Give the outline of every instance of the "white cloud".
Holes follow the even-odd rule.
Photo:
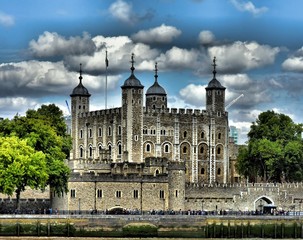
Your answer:
[[[199,35],[198,39],[200,44],[206,45],[211,44],[214,42],[215,38],[214,34],[210,31],[206,30],[205,31],[201,31],[199,34]]]
[[[181,89],[179,93],[184,102],[194,106],[200,108],[205,105],[205,95],[206,91],[205,89],[206,85],[200,85],[190,84],[185,87],[186,88]]]
[[[258,8],[250,1],[247,2],[238,0],[230,0],[233,5],[240,11],[245,12],[249,12],[256,16],[260,15],[268,11],[268,8],[266,7],[262,7]]]
[[[294,56],[287,59],[282,63],[282,67],[284,70],[298,72],[303,72],[303,57],[301,56],[299,56],[297,57]]]
[[[110,13],[116,18],[123,22],[130,23],[132,23],[132,5],[122,0],[117,0],[116,2],[112,3],[109,9]]]
[[[239,72],[243,71],[262,67],[266,65],[274,63],[275,57],[279,53],[280,49],[277,47],[272,47],[268,45],[261,45],[256,42],[245,42],[237,41],[232,44],[219,46],[214,46],[209,48],[208,51],[211,58],[215,56],[217,57],[218,68],[220,71],[231,72]]]
[[[9,15],[5,13],[0,11],[0,25],[2,25],[6,27],[9,27],[14,25],[15,23],[14,17],[11,15]]]
[[[134,41],[146,43],[168,43],[172,42],[173,39],[177,37],[181,34],[181,31],[175,27],[162,24],[161,26],[149,29],[150,30],[142,30],[131,36]]]
[[[83,54],[88,55],[92,54],[97,49],[89,34],[84,33],[82,37],[71,37],[67,39],[64,37],[54,32],[49,32],[45,31],[42,35],[39,36],[38,40],[31,40],[29,44],[29,49],[34,56],[41,57],[66,56],[64,55],[79,55]]]

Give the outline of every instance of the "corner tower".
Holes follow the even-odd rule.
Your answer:
[[[214,113],[218,115],[218,116],[225,112],[225,90],[226,88],[222,86],[220,82],[216,79],[216,57],[214,57],[213,62],[213,68],[214,66],[213,75],[213,79],[211,80],[206,88],[206,110]]]
[[[89,112],[89,102],[91,94],[88,91],[83,85],[82,82],[82,64],[80,64],[79,79],[79,84],[75,87],[70,95],[71,99],[71,108],[72,126],[71,137],[74,139],[73,142],[72,150],[71,155],[71,159],[76,159],[79,157],[78,154],[79,151],[77,151],[78,147],[78,120],[79,114],[85,112]]]
[[[146,95],[146,103],[145,105],[148,111],[152,109],[166,109],[167,107],[167,96],[166,92],[163,87],[159,85],[158,80],[158,72],[157,63],[155,63],[155,73],[154,78],[155,76],[155,81],[153,85],[148,89],[145,95]]]
[[[124,84],[121,86],[122,90],[122,133],[123,155],[123,161],[136,162],[143,162],[143,151],[142,147],[143,135],[143,89],[144,87],[134,74],[134,54],[132,54],[131,59],[131,74],[129,78],[125,80]]]

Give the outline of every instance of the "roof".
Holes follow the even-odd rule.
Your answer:
[[[87,97],[91,96],[91,95],[85,87],[83,86],[82,81],[80,81],[77,87],[74,88],[72,94],[70,95],[71,97],[74,96],[89,96]]]
[[[124,84],[120,87],[123,88],[144,88],[144,87],[141,83],[139,79],[137,79],[135,75],[132,73],[134,72],[132,72],[129,78],[125,80]]]
[[[226,88],[222,86],[220,82],[214,77],[209,83],[207,87],[205,88],[208,89],[220,89],[225,90]]]

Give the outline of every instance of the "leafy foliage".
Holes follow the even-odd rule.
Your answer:
[[[17,199],[17,208],[19,208],[20,193],[25,190],[25,187],[28,186],[33,189],[44,189],[48,178],[47,163],[46,159],[45,154],[40,151],[35,151],[35,149],[27,144],[27,140],[22,140],[15,136],[8,137],[0,137],[0,191],[3,193],[11,196],[15,191]]]
[[[290,117],[283,114],[279,114],[272,111],[268,111],[260,114],[255,122],[252,124],[250,132],[248,133],[249,139],[248,146],[240,149],[236,167],[239,173],[246,177],[251,181],[256,181],[258,176],[265,181],[303,181],[303,157],[303,143],[301,138],[302,126],[301,124],[295,124]]]
[[[0,133],[3,136],[9,136],[14,135],[22,139],[27,139],[27,144],[37,151],[41,151],[45,156],[47,166],[47,172],[48,178],[45,184],[50,185],[56,192],[59,195],[67,191],[67,182],[69,175],[69,169],[63,161],[68,157],[68,153],[71,147],[71,138],[66,133],[66,126],[64,121],[62,112],[59,108],[52,104],[47,106],[44,105],[37,110],[28,110],[25,117],[16,116],[13,120],[3,120],[0,124]]]

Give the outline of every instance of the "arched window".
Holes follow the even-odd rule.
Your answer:
[[[205,169],[203,167],[201,170],[201,174],[204,175],[205,173]]]
[[[112,130],[110,126],[108,128],[108,136],[111,136],[112,134]]]
[[[159,170],[158,169],[155,171],[155,175],[158,175],[159,174]]]
[[[80,147],[80,158],[83,158],[83,149],[84,148]]]
[[[169,144],[165,144],[164,148],[164,152],[167,153],[169,153]]]
[[[108,147],[110,157],[111,157],[112,147],[110,144]]]
[[[157,107],[154,105],[151,107],[154,109]]]
[[[221,133],[218,133],[218,139],[221,139]]]
[[[118,129],[118,135],[121,135],[122,129],[121,131],[121,126],[119,124]]]
[[[204,152],[204,148],[205,147],[201,146],[200,151],[201,154],[205,153]]]
[[[217,152],[217,154],[220,154],[221,153],[221,149],[222,148],[218,147]]]
[[[89,148],[89,157],[91,158],[93,154],[93,149],[91,145]]]
[[[151,148],[150,144],[146,144],[146,152],[150,152],[151,150]]]
[[[122,147],[120,142],[118,145],[118,155],[121,155],[122,153]]]
[[[187,147],[185,145],[183,148],[183,153],[187,153]]]
[[[98,129],[98,137],[101,137],[102,135],[102,128],[100,126]]]
[[[204,132],[201,132],[201,137],[203,140],[205,136]]]
[[[221,175],[221,168],[218,168],[217,173],[217,175]]]
[[[187,131],[184,131],[183,135],[185,139],[187,136]]]

